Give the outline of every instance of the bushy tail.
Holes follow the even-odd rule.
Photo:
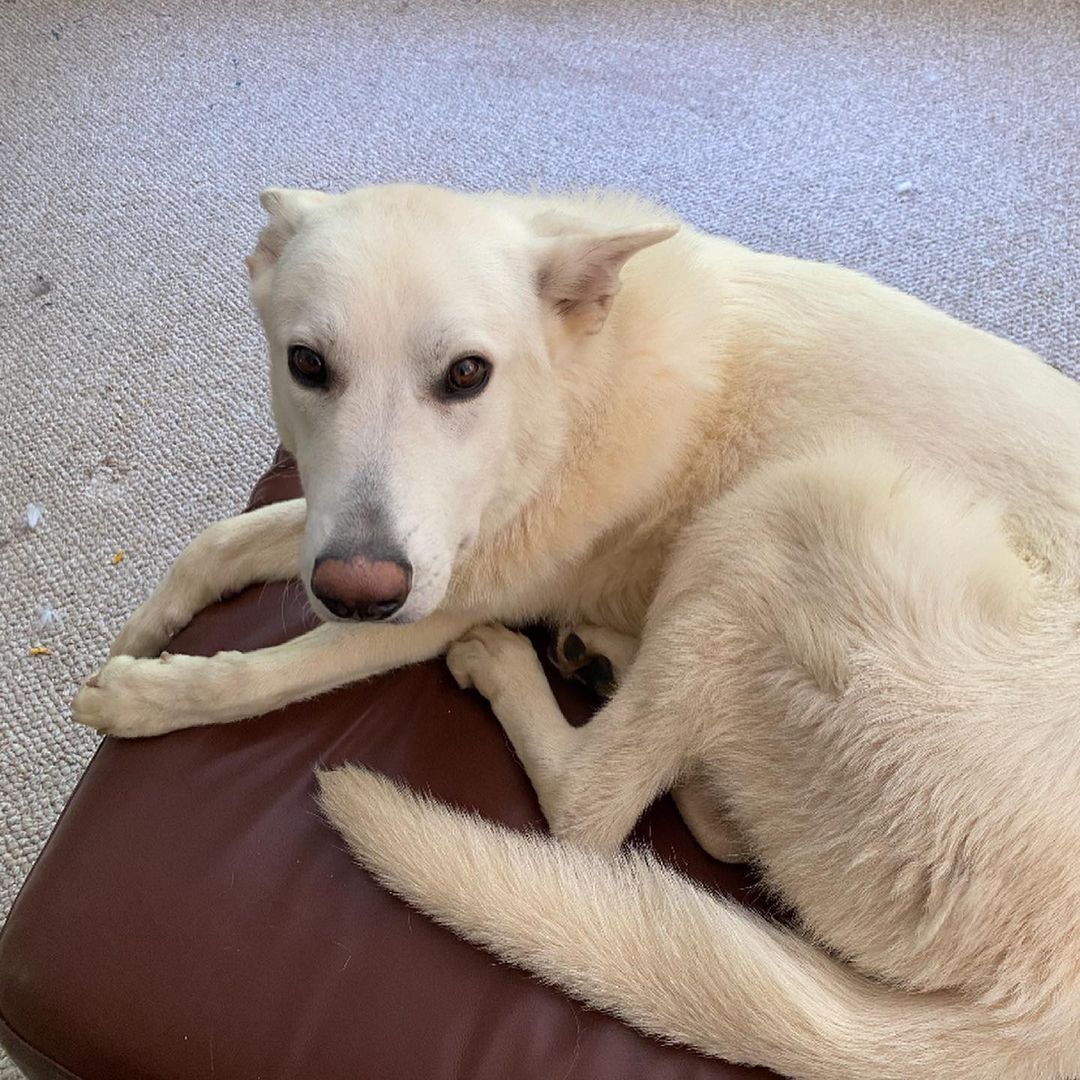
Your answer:
[[[360,862],[390,890],[462,936],[646,1032],[736,1063],[764,1065],[798,1080],[991,1080],[1039,1075],[1012,1064],[989,1022],[950,994],[913,995],[865,980],[792,932],[773,925],[739,905],[709,893],[639,851],[609,857],[570,847],[543,835],[514,833],[411,793],[377,774],[351,767],[321,774],[322,805]]]

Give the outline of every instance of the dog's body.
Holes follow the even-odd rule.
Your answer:
[[[491,699],[563,844],[503,834],[419,801],[355,769],[323,777],[326,806],[362,861],[393,889],[450,926],[646,1030],[807,1080],[955,1077],[1058,1080],[1080,1074],[1080,389],[1027,353],[849,271],[752,252],[684,228],[675,238],[662,212],[625,198],[558,200],[386,188],[341,197],[271,193],[272,222],[251,262],[253,289],[274,354],[275,409],[284,440],[296,451],[308,499],[213,526],[121,633],[111,661],[75,700],[79,720],[130,735],[250,715],[380,670],[436,655],[476,623],[538,619],[577,626],[585,645],[614,659],[620,688],[585,729],[565,726],[526,642],[498,626],[475,629],[449,650],[453,674]],[[323,615],[318,566],[328,560],[371,600],[373,533],[410,577],[389,625],[329,624],[291,644],[245,656],[149,659],[200,605],[249,581],[301,573]],[[751,856],[818,945],[708,896],[642,858],[613,856],[647,802],[671,786],[697,838],[718,857]],[[490,388],[466,402],[428,401],[431,373],[463,350],[496,354]],[[290,383],[285,351],[317,334],[338,378],[314,397]]]

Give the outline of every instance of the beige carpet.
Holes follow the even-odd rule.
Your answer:
[[[864,269],[975,323],[1033,347],[1076,376],[1080,359],[1080,4],[898,0],[889,3],[621,2],[238,2],[234,0],[95,4],[0,0],[0,819],[3,828],[0,915],[7,909],[96,742],[68,723],[67,702],[79,678],[94,669],[125,612],[146,593],[184,541],[213,518],[235,511],[273,449],[260,342],[247,304],[242,260],[260,219],[255,194],[266,182],[330,187],[407,178],[475,187],[619,185],[663,198],[697,224],[765,248],[839,261]],[[44,511],[36,529],[25,524],[30,502]],[[44,608],[61,619],[38,626]]]

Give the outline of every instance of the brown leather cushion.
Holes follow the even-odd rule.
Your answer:
[[[594,1080],[765,1077],[767,1072],[733,1067],[648,1039],[465,944],[386,893],[350,861],[338,836],[320,819],[314,800],[314,767],[356,760],[514,827],[542,824],[530,786],[482,698],[456,688],[440,660],[347,688],[248,723],[183,731],[144,741],[104,740],[19,897],[0,939],[0,1037],[30,1077],[321,1080],[462,1078],[469,1080]],[[283,641],[305,628],[295,590],[259,586],[203,612],[170,648],[207,655],[223,647],[251,649]],[[698,848],[666,798],[646,814],[638,833],[666,859],[718,889],[744,897],[753,886],[740,870],[716,864]],[[252,506],[299,493],[294,470],[282,459],[257,486]],[[570,717],[583,722],[592,705],[580,691],[556,680],[557,693]]]

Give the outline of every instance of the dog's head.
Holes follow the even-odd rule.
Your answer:
[[[567,367],[581,342],[602,326],[626,258],[676,231],[666,224],[605,233],[551,214],[531,218],[514,200],[468,196],[422,187],[388,186],[335,195],[295,190],[267,189],[260,198],[271,219],[248,262],[252,294],[270,346],[274,414],[283,444],[296,456],[309,511],[300,570],[315,609],[322,617],[411,622],[435,611],[446,592],[455,564],[484,533],[505,523],[539,488],[561,453],[565,433],[559,401],[575,378]]]

